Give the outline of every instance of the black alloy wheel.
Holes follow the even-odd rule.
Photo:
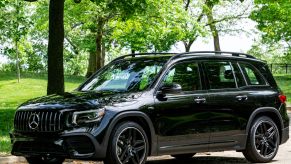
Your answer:
[[[272,160],[275,156],[277,153],[279,146],[280,137],[279,132],[277,126],[271,118],[264,116],[259,118],[254,122],[249,135],[249,139],[246,148],[247,149],[243,151],[244,156],[250,161],[253,162],[268,162]]]
[[[148,153],[149,148],[148,147],[148,140],[144,130],[143,130],[141,126],[136,123],[132,122],[123,122],[117,126],[113,132],[115,132],[111,141],[110,142],[109,150],[107,154],[107,157],[104,163],[109,164],[145,164]]]

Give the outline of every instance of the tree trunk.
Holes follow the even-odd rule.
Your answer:
[[[20,82],[20,64],[19,55],[19,51],[18,44],[20,39],[20,35],[18,30],[19,28],[19,23],[20,19],[19,21],[20,15],[20,4],[19,0],[17,0],[16,12],[17,16],[16,14],[17,18],[17,32],[16,36],[17,36],[15,40],[15,44],[16,56],[16,62],[17,76],[17,80],[19,84]]]
[[[185,48],[185,52],[190,52],[191,45],[186,45]]]
[[[18,41],[15,42],[16,56],[16,62],[17,76],[17,80],[19,84],[20,82],[20,67],[19,52],[18,45]]]
[[[105,62],[106,50],[105,43],[103,39],[102,44],[102,56],[101,63],[101,67],[104,67],[105,66]]]
[[[48,79],[47,94],[58,94],[62,95],[64,92],[64,75],[63,58],[63,54],[64,32],[64,24],[63,20],[64,14],[64,1],[66,0],[50,0],[49,11],[49,31],[48,52]]]
[[[209,9],[209,10],[206,15],[207,15],[209,27],[210,27],[213,38],[214,43],[214,47],[215,51],[221,51],[219,37],[218,31],[214,22],[213,13],[213,6],[211,5],[207,5]]]
[[[197,39],[198,36],[196,36],[193,38],[194,39],[187,42],[185,41],[184,40],[185,52],[190,52],[191,47],[196,39]]]
[[[96,59],[97,57],[96,66],[96,70],[99,70],[102,66],[102,46],[103,32],[104,22],[103,18],[99,18],[98,23],[97,31],[96,44]]]
[[[88,67],[86,75],[87,79],[88,78],[95,72],[96,68],[96,59],[97,61],[96,57],[96,53],[95,51],[91,51],[90,54],[88,61]]]

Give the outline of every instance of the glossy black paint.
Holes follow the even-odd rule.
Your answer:
[[[274,120],[279,129],[282,143],[288,141],[289,121],[285,105],[279,101],[278,96],[281,92],[272,76],[268,70],[265,63],[256,59],[252,58],[217,55],[204,55],[181,56],[167,62],[161,70],[150,87],[146,90],[142,92],[127,93],[111,92],[81,92],[80,89],[86,82],[75,91],[62,96],[56,95],[51,95],[34,99],[24,103],[18,108],[18,111],[58,111],[63,112],[67,120],[63,122],[65,129],[61,132],[40,133],[36,131],[32,133],[21,132],[14,130],[10,133],[13,146],[12,155],[30,156],[50,154],[54,156],[63,156],[67,158],[88,159],[101,159],[105,158],[108,144],[111,133],[116,124],[125,120],[130,120],[139,123],[145,130],[148,136],[150,143],[150,155],[175,154],[191,153],[207,151],[226,150],[244,150],[249,129],[252,122],[258,115],[268,115]],[[208,61],[221,61],[230,62],[234,64],[241,62],[246,62],[251,64],[259,70],[268,84],[264,86],[251,86],[246,83],[236,88],[228,89],[209,89],[209,84],[206,77],[207,72],[204,68],[203,63]],[[191,62],[191,61],[199,63],[201,85],[201,90],[186,93],[166,93],[161,97],[159,96],[161,84],[165,75],[170,68],[177,63],[186,62]],[[100,122],[81,126],[72,125],[68,120],[74,111],[82,111],[95,109],[106,108],[106,113]],[[41,143],[46,143],[51,145],[57,151],[50,151],[45,148],[41,151],[37,151],[33,149],[29,149],[22,150],[20,147],[26,143],[33,145]],[[141,57],[136,56],[134,60],[142,60],[160,58],[159,56],[145,55]],[[81,148],[74,147],[73,143],[83,139],[88,142]],[[121,58],[111,63],[127,61],[133,58]],[[172,55],[163,55],[165,61],[169,59]]]

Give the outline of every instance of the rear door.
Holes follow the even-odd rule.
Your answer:
[[[238,141],[242,140],[245,136],[245,131],[241,129],[243,117],[238,115],[237,111],[241,111],[248,107],[248,95],[244,93],[242,89],[246,84],[240,71],[238,66],[234,63],[230,61],[224,60],[214,60],[203,62],[204,71],[206,75],[206,80],[208,91],[210,97],[208,101],[209,109],[209,117],[208,115],[209,120],[210,140],[210,151],[224,149],[228,146],[231,150],[235,146],[243,146],[241,145],[237,145]]]

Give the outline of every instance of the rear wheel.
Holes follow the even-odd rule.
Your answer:
[[[63,163],[65,159],[64,158],[50,157],[34,156],[36,157],[26,157],[27,162],[30,164],[61,164]]]
[[[108,149],[107,156],[104,162],[106,164],[144,164],[146,161],[149,149],[149,145],[147,136],[145,132],[142,127],[138,124],[134,122],[123,122],[119,124],[118,124],[114,130],[112,131],[113,133],[111,136]]]
[[[173,157],[179,160],[188,159],[193,157],[196,153],[191,153],[187,154],[182,154],[170,155]]]
[[[264,116],[260,117],[254,121],[250,130],[247,143],[246,148],[243,152],[243,153],[247,160],[248,160],[255,163],[262,163],[269,162],[276,156],[279,146],[280,137],[279,136],[279,132],[277,126],[271,118]]]

